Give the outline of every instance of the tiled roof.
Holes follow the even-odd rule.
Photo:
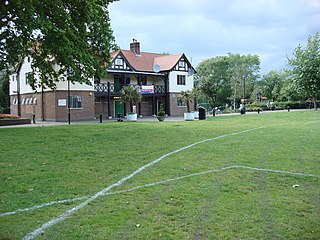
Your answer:
[[[141,52],[140,55],[137,55],[133,52],[129,50],[119,50],[119,51],[111,53],[112,60],[121,52],[129,63],[134,69],[136,71],[149,72],[153,72],[153,68],[156,63],[160,66],[160,71],[168,71],[172,69],[177,63],[182,56],[184,54],[170,55],[157,54],[155,53]]]

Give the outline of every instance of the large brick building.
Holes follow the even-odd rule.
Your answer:
[[[166,113],[172,116],[182,116],[186,109],[184,103],[179,101],[178,97],[181,91],[191,90],[193,87],[193,77],[194,69],[184,54],[171,55],[167,55],[143,52],[140,51],[140,43],[134,40],[130,45],[130,50],[121,50],[111,53],[112,60],[110,66],[106,69],[107,73],[105,78],[92,80],[92,85],[80,84],[76,83],[74,84],[64,81],[58,82],[55,90],[47,89],[37,89],[37,91],[32,90],[27,81],[27,76],[31,71],[31,58],[27,56],[11,76],[10,83],[10,101],[11,113],[30,118],[34,115],[38,119],[52,121],[67,121],[69,109],[72,120],[86,120],[93,119],[101,115],[106,118],[113,118],[120,114],[125,114],[125,104],[121,100],[121,96],[120,92],[121,88],[127,85],[132,85],[139,89],[143,96],[142,100],[135,108],[139,116],[151,116],[156,114],[161,104],[163,105]],[[68,99],[71,101],[68,105]]]

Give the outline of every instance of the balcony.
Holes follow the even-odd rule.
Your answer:
[[[94,85],[94,89],[95,93],[109,94],[108,93],[108,84],[106,83],[98,83]],[[120,95],[120,92],[123,87],[123,85],[116,85],[112,83],[110,83],[110,94],[113,95]],[[158,94],[157,95],[161,94],[165,94],[165,86],[163,85],[154,85],[154,94]],[[130,84],[130,85],[135,87],[136,88],[140,89],[140,85],[138,85]],[[150,86],[149,84],[148,86]]]

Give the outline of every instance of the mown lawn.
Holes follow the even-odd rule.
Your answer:
[[[30,207],[53,201],[83,197],[89,197],[130,174],[142,166],[166,154],[196,142],[208,139],[213,139],[173,154],[137,174],[119,186],[111,189],[110,192],[128,190],[141,185],[141,188],[111,195],[101,196],[62,221],[45,230],[37,239],[320,239],[320,111],[306,111],[304,112],[276,113],[209,118],[205,121],[183,122],[150,122],[122,123],[114,122],[98,124],[45,127],[0,129],[1,142],[0,149],[0,176],[1,180],[0,197],[0,214]],[[54,205],[0,217],[0,239],[20,239],[47,222],[86,200]],[[233,167],[225,170],[181,178],[181,177],[210,170],[216,170],[235,165],[263,169],[277,170],[316,175],[314,176],[303,176]],[[144,185],[175,178],[179,179],[149,186]],[[253,131],[239,133],[249,129]]]

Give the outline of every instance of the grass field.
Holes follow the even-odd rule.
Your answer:
[[[157,159],[161,159],[110,190],[111,195],[99,196],[77,211],[44,230],[36,239],[218,239],[320,239],[320,111],[304,111],[306,112],[274,113],[256,115],[234,116],[210,118],[205,121],[183,122],[150,122],[122,123],[114,122],[98,124],[45,127],[0,129],[1,142],[0,151],[1,182],[0,195],[0,239],[21,239],[46,223],[87,200],[98,192],[128,176],[141,167]],[[7,213],[50,202],[85,197],[81,200],[76,200],[12,214]],[[281,172],[266,171],[267,169],[285,171]],[[301,173],[306,175],[295,175]]]

